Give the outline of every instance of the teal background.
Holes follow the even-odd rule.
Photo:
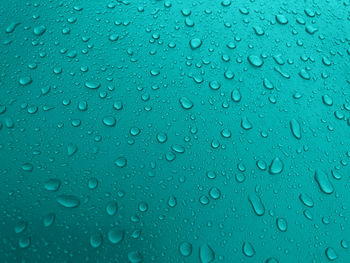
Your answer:
[[[127,1],[16,1],[3,1],[0,10],[0,183],[0,262],[232,262],[350,262],[348,245],[350,208],[349,174],[350,118],[349,62],[350,48],[349,1],[253,1]]]

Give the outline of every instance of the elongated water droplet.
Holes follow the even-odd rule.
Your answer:
[[[110,127],[114,127],[116,124],[116,119],[112,116],[105,116],[103,119],[103,124],[106,126]]]
[[[113,216],[117,213],[118,209],[118,205],[117,202],[113,201],[109,201],[111,202],[107,203],[106,208],[106,212],[109,216]]]
[[[290,128],[294,137],[297,139],[301,139],[301,129],[300,125],[298,121],[294,119],[293,118],[290,122]]]
[[[70,195],[61,195],[56,198],[57,203],[66,208],[75,208],[79,206],[80,205],[80,201],[79,200],[76,196]]]
[[[75,154],[78,150],[78,148],[75,144],[71,143],[69,144],[68,144],[67,148],[67,152],[68,156],[71,156]]]
[[[286,232],[288,227],[287,222],[284,218],[279,218],[276,220],[277,228],[282,232]]]
[[[50,213],[46,215],[43,218],[43,223],[44,227],[50,227],[54,224],[56,216],[54,213]]]
[[[324,104],[328,106],[332,106],[333,105],[333,101],[331,97],[328,95],[324,95],[323,97],[322,95],[322,100]]]
[[[308,194],[303,193],[299,195],[299,198],[300,200],[305,206],[312,207],[314,206],[314,203],[312,199]]]
[[[260,197],[255,194],[252,194],[248,196],[248,199],[252,207],[255,214],[259,216],[260,216],[264,215],[265,211],[265,208],[260,198]]]
[[[5,32],[9,34],[14,32],[17,26],[21,24],[20,22],[13,22],[9,24],[6,29]]]
[[[332,184],[329,179],[327,174],[321,170],[317,170],[315,173],[315,179],[321,191],[326,194],[331,194],[334,192],[334,188]]]
[[[266,78],[265,77],[263,81],[263,85],[266,89],[270,90],[274,89],[274,87],[272,83]]]
[[[89,82],[85,82],[85,87],[89,88],[90,89],[97,89],[102,85],[99,83],[95,82],[91,82],[87,81]]]

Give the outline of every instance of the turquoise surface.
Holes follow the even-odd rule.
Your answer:
[[[112,262],[123,263],[154,262],[303,263],[350,262],[350,179],[349,175],[350,143],[350,0],[289,1],[233,0],[212,1],[206,0],[172,1],[140,0],[78,1],[15,0],[2,2],[0,9],[0,182],[0,262]]]

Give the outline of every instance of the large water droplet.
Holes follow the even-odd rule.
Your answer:
[[[334,188],[330,180],[329,179],[327,174],[321,170],[317,170],[315,173],[315,179],[319,187],[323,193],[327,194],[331,194],[334,192]]]
[[[275,157],[272,161],[269,168],[269,173],[274,175],[277,174],[281,173],[283,171],[284,167],[284,165],[281,159],[277,157]]]
[[[293,118],[290,122],[290,128],[294,137],[297,139],[301,139],[301,129],[300,125],[298,121],[294,119]]]
[[[284,218],[279,218],[276,220],[277,228],[282,232],[286,232],[288,227],[287,222]]]
[[[252,194],[248,196],[248,199],[252,207],[255,214],[259,216],[260,216],[264,215],[265,211],[265,208],[260,198],[260,197],[255,194]]]
[[[200,47],[202,44],[202,43],[201,39],[197,38],[194,38],[190,40],[190,46],[192,49],[196,49]]]
[[[199,256],[201,263],[208,263],[213,262],[215,258],[215,254],[212,248],[207,244],[204,244],[200,246],[199,251]]]
[[[117,227],[113,227],[115,228],[110,229],[107,234],[108,240],[113,244],[117,244],[121,242],[124,238],[124,230],[121,229]]]
[[[179,247],[179,251],[182,256],[187,257],[191,255],[192,251],[192,244],[188,242],[184,242],[180,243]]]
[[[264,63],[260,56],[253,55],[249,55],[251,56],[248,56],[248,60],[251,65],[255,67],[261,67],[263,64]]]
[[[80,201],[79,200],[76,196],[70,195],[61,195],[56,198],[57,203],[66,208],[75,208],[79,206],[80,205]]]
[[[242,247],[242,251],[245,256],[249,257],[253,257],[255,254],[256,253],[254,248],[252,244],[249,242],[244,242]]]
[[[115,165],[120,168],[124,168],[127,164],[127,159],[124,157],[120,157],[115,160]]]
[[[128,253],[128,259],[130,263],[139,263],[143,261],[143,257],[141,253],[138,251],[132,251]]]
[[[189,100],[189,99],[185,97],[181,97],[179,100],[180,104],[181,105],[183,109],[188,110],[192,108],[193,106],[193,102]]]
[[[329,248],[326,248],[325,253],[329,261],[333,261],[337,259],[337,254],[335,250],[331,247],[327,247]]]

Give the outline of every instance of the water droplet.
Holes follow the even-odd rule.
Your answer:
[[[347,241],[345,240],[341,240],[341,244],[342,248],[347,249],[349,248],[349,245]]]
[[[20,22],[11,22],[6,28],[5,32],[9,34],[14,32],[17,27],[17,26],[21,24]]]
[[[148,204],[145,202],[140,202],[138,206],[138,210],[141,212],[147,212],[148,210]]]
[[[300,125],[298,121],[294,119],[293,118],[290,122],[290,128],[294,137],[297,139],[301,139],[301,129]]]
[[[185,152],[185,148],[183,146],[176,144],[175,144],[171,146],[171,148],[174,152],[179,153],[183,153]]]
[[[158,142],[161,143],[165,143],[167,140],[167,135],[164,133],[158,133],[156,137]]]
[[[201,39],[197,38],[194,38],[190,40],[190,46],[192,49],[196,49],[200,47],[202,44],[202,43]]]
[[[277,228],[282,232],[286,232],[288,227],[287,222],[284,218],[279,218],[276,220],[277,226]]]
[[[184,242],[180,243],[179,247],[179,251],[182,256],[187,257],[191,255],[192,253],[192,244],[188,242]]]
[[[107,235],[109,242],[113,244],[117,244],[121,242],[124,238],[124,230],[121,229],[117,227],[114,227],[108,231]]]
[[[30,237],[23,237],[19,239],[18,243],[19,247],[24,249],[29,247],[31,245],[31,241]]]
[[[256,253],[254,248],[252,244],[249,242],[244,242],[242,247],[242,251],[245,256],[249,257],[253,257],[255,254]]]
[[[19,234],[23,232],[27,229],[27,222],[23,221],[19,221],[15,226],[14,230],[16,234]]]
[[[49,213],[43,217],[43,223],[44,227],[50,227],[54,224],[56,216],[54,213]]]
[[[42,25],[40,26],[34,27],[33,31],[36,36],[40,36],[44,34],[46,31],[46,27]]]
[[[60,189],[61,181],[58,179],[54,178],[52,179],[48,179],[50,180],[46,181],[45,185],[45,189],[49,191],[58,191],[59,187]]]
[[[337,171],[333,170],[331,172],[334,179],[338,180],[342,179],[342,175]]]
[[[26,86],[32,83],[32,78],[29,76],[22,76],[24,77],[20,77],[19,82],[20,85],[25,86]]]
[[[256,67],[261,67],[263,64],[264,63],[260,56],[253,55],[249,55],[248,58],[249,63],[253,66]]]
[[[329,179],[327,174],[321,170],[317,170],[315,173],[315,179],[321,191],[326,194],[331,194],[334,192],[334,188],[330,180]]]
[[[87,87],[89,89],[98,89],[101,85],[101,84],[96,82],[92,82],[88,81],[89,82],[85,82],[85,87]]]
[[[252,194],[248,196],[248,199],[252,207],[255,214],[259,216],[260,216],[264,215],[265,211],[265,208],[260,198],[260,197],[255,194]]]
[[[106,126],[110,127],[114,127],[116,124],[116,119],[112,116],[105,116],[103,119],[103,124]]]
[[[132,251],[128,253],[128,259],[130,263],[139,263],[143,261],[143,257],[141,253],[138,251]]]
[[[322,95],[322,100],[324,104],[328,106],[332,106],[333,105],[333,101],[331,97],[328,95],[324,95],[323,97]]]
[[[107,203],[106,208],[106,212],[109,216],[113,216],[117,213],[118,209],[118,205],[117,202],[113,201],[111,201]]]
[[[276,15],[276,20],[279,24],[284,25],[288,23],[288,22],[287,18],[283,15],[279,14],[280,15]]]
[[[206,176],[210,179],[215,179],[216,177],[216,173],[213,171],[208,171],[206,174]]]
[[[189,99],[185,97],[181,97],[179,100],[180,104],[181,105],[183,109],[188,110],[192,108],[193,106],[193,102],[189,100]]]
[[[267,263],[279,263],[279,262],[276,258],[272,257],[270,258],[269,258],[264,262]]]
[[[103,238],[101,234],[94,234],[90,236],[90,244],[92,248],[97,248],[101,246],[103,241]]]
[[[241,94],[239,90],[238,89],[234,89],[231,93],[231,97],[232,101],[236,102],[240,102],[241,100]]]
[[[141,130],[140,129],[136,127],[134,127],[130,128],[130,132],[129,130],[130,135],[135,136],[139,135],[141,132]]]
[[[248,119],[247,117],[243,117],[241,120],[241,127],[245,130],[249,130],[253,128],[251,127],[253,127],[251,123]]]
[[[97,178],[91,177],[93,178],[89,178],[88,183],[88,187],[91,191],[92,190],[96,189],[98,185],[98,181]]]
[[[78,147],[74,144],[70,143],[71,144],[68,144],[67,148],[67,152],[68,156],[72,156],[73,155],[78,151]]]
[[[314,203],[312,199],[308,194],[303,193],[299,195],[299,198],[302,203],[306,206],[310,207],[310,208],[314,206]]]
[[[212,199],[216,200],[220,198],[221,194],[220,190],[217,188],[216,187],[212,187],[209,191],[209,195]]]
[[[124,168],[127,164],[127,159],[124,157],[120,157],[116,159],[115,164],[116,166],[120,168]]]
[[[274,89],[274,87],[272,83],[266,78],[265,77],[263,81],[263,85],[266,89],[270,90]]]
[[[215,254],[212,248],[207,244],[204,244],[200,246],[199,251],[199,258],[201,262],[202,263],[208,263],[213,262],[215,258]]]
[[[267,165],[265,161],[261,160],[258,160],[256,163],[258,168],[263,171],[265,171],[267,169]]]
[[[176,197],[172,196],[170,196],[167,203],[170,208],[174,208],[177,204],[177,200]]]
[[[34,167],[33,166],[31,163],[24,163],[22,166],[23,171],[30,172],[32,172]]]
[[[331,247],[327,247],[329,248],[326,248],[325,253],[329,261],[333,261],[337,259],[337,254],[335,250]]]
[[[56,198],[57,203],[66,208],[75,208],[79,206],[80,205],[80,201],[79,200],[76,196],[70,195],[61,195]]]
[[[210,81],[209,83],[209,87],[213,90],[219,90],[221,86],[221,84],[219,82],[215,81]]]
[[[275,157],[272,161],[269,168],[269,173],[273,175],[274,175],[278,174],[282,172],[284,168],[284,165],[281,159],[277,157]]]

